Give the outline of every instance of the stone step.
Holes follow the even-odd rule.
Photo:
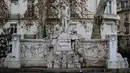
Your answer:
[[[0,72],[3,73],[82,73],[80,72]],[[82,72],[85,73],[113,73],[111,72]]]
[[[43,71],[33,71],[35,72],[31,71],[27,72],[23,71],[0,71],[0,73],[113,73],[111,72],[89,72],[85,71],[81,72],[70,72],[72,71],[68,72],[70,71],[66,72],[59,72],[61,71],[57,72],[59,71],[55,72],[51,72],[47,71],[49,72]]]
[[[77,69],[62,69],[48,68],[26,68],[14,69],[4,68],[0,68],[0,73],[81,73],[81,71],[84,73],[112,73],[110,71],[104,68],[91,68]]]

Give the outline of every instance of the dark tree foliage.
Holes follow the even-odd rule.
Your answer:
[[[7,39],[4,34],[1,34],[0,37],[0,58],[5,57],[6,57],[7,53]]]
[[[3,34],[3,32],[0,36],[0,58],[6,57],[10,51],[8,47],[9,47],[8,43],[11,39],[11,36],[8,34]]]
[[[1,25],[5,23],[5,21],[6,23],[9,15],[9,11],[7,3],[3,0],[0,0],[0,23]]]

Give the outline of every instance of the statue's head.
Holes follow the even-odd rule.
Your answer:
[[[124,57],[124,60],[127,61],[127,59],[128,58]]]

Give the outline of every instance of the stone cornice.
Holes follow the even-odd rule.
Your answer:
[[[108,42],[108,40],[106,39],[93,39],[89,40],[79,40],[80,43],[93,43],[96,42],[94,43],[99,42]]]
[[[120,17],[118,15],[114,14],[104,14],[104,19],[108,19],[115,20],[120,20]]]
[[[49,43],[50,41],[49,40],[37,39],[20,39],[21,42],[44,42]]]

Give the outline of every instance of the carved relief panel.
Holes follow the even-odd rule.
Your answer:
[[[35,64],[39,65],[40,64],[47,64],[47,57],[48,53],[47,55],[48,49],[48,45],[47,47],[48,42],[44,41],[28,41],[24,40],[26,41],[22,41],[20,45],[21,53],[21,57],[22,65],[28,65],[29,64],[33,66]],[[42,63],[37,63],[40,62]]]
[[[90,42],[86,42],[86,43],[82,41],[83,42],[80,41],[79,45],[78,48],[79,46],[78,52],[83,53],[83,58],[85,59],[87,67],[88,66],[105,66],[106,62],[106,60],[108,57],[108,42],[107,41],[105,42],[106,41],[102,42],[104,41],[96,42],[98,41]]]

